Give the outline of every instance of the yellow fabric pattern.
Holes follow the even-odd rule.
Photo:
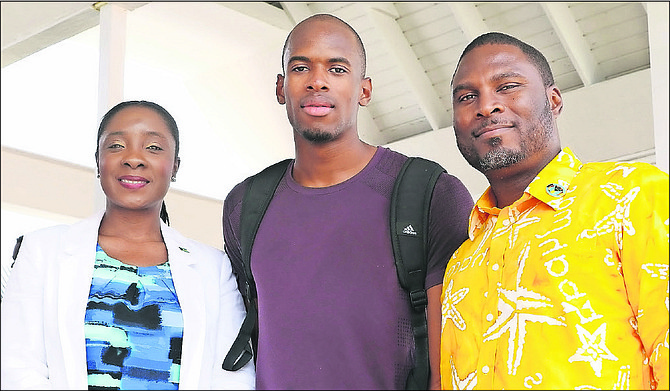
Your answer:
[[[581,163],[568,148],[564,148],[555,159],[540,172],[519,200],[502,210],[496,207],[487,190],[477,203],[470,216],[469,238],[453,255],[445,273],[442,296],[441,378],[443,389],[668,389],[668,347],[669,189],[668,174],[648,163]]]

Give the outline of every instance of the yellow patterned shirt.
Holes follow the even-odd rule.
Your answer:
[[[453,255],[445,273],[442,296],[441,379],[443,389],[668,389],[668,287],[669,231],[668,227],[669,189],[668,174],[648,163],[581,163],[567,147],[539,173],[517,202],[502,209],[496,207],[487,190],[477,203],[470,216],[469,238]]]

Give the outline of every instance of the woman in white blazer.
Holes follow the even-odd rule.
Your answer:
[[[177,127],[172,116],[159,105],[145,101],[127,101],[115,106],[102,119],[98,133],[97,165],[102,187],[106,197],[106,209],[72,226],[60,225],[25,234],[11,272],[2,301],[1,354],[1,389],[85,389],[91,387],[186,389],[255,389],[255,370],[252,359],[238,371],[223,371],[222,362],[237,334],[246,313],[228,257],[221,250],[186,238],[170,227],[163,199],[179,168]]]

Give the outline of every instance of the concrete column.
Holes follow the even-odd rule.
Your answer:
[[[669,33],[669,4],[665,2],[647,2],[646,7],[648,22],[648,28],[650,59],[652,101],[655,143],[656,165],[667,173],[669,169],[669,155],[668,151],[670,127],[669,114],[669,67],[668,63],[669,49],[668,37]]]
[[[99,51],[98,101],[98,121],[112,107],[123,100],[124,74],[126,39],[126,18],[127,10],[121,6],[111,3],[99,2],[95,6],[100,12],[100,19],[99,28],[100,32]],[[105,197],[98,179],[94,178],[94,185],[95,189],[94,196],[94,210],[105,208]]]

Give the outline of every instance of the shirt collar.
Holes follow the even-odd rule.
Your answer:
[[[546,165],[524,191],[524,195],[513,204],[523,202],[532,197],[537,199],[554,209],[559,206],[563,198],[567,193],[573,179],[582,165],[580,161],[568,147],[564,147],[559,153],[551,162]],[[497,216],[502,210],[495,206],[493,195],[490,186],[478,200],[470,215],[469,234],[470,240],[474,240],[475,235],[477,231],[483,228],[487,221],[489,215]]]

